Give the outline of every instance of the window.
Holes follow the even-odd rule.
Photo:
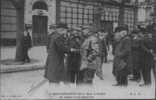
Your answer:
[[[129,30],[132,30],[133,29],[134,21],[134,11],[131,9],[125,9],[124,22],[126,24],[129,26]]]
[[[89,7],[85,7],[83,4],[76,2],[75,2],[71,0],[70,2],[65,1],[61,1],[61,22],[66,22],[67,24],[80,25],[86,24],[93,23],[93,15],[94,17],[93,9],[94,11],[93,7],[94,8],[93,6],[88,8]],[[64,10],[67,9],[66,11]]]
[[[4,34],[5,34],[5,36],[9,37],[13,34],[16,33],[17,29],[17,16],[16,18],[17,14],[16,12],[17,12],[15,8],[12,3],[8,0],[3,0],[1,1],[2,5],[1,7],[0,5],[1,11],[0,13],[1,17],[1,33]],[[6,33],[10,33],[8,34],[6,36]]]

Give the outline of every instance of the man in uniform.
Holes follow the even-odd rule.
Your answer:
[[[75,28],[73,28],[70,34],[70,37],[68,41],[69,42],[68,44],[71,49],[72,47],[74,51],[75,48],[75,51],[69,52],[67,55],[67,71],[68,77],[70,82],[74,83],[75,81],[77,84],[78,79],[78,75],[80,68],[81,60],[80,49],[81,45],[80,36],[79,37],[78,32],[79,30]]]
[[[131,48],[132,52],[131,55],[132,53],[132,68],[133,66],[132,70],[133,78],[132,78],[129,80],[140,82],[141,78],[141,75],[140,70],[142,66],[141,64],[142,62],[141,58],[142,60],[143,51],[142,53],[143,49],[141,47],[142,43],[141,45],[141,38],[142,40],[141,34],[139,30],[134,30],[132,33],[132,44]]]
[[[154,51],[153,47],[154,48],[152,44],[154,43],[152,37],[151,30],[152,29],[148,30],[149,27],[147,27],[145,32],[144,33],[144,37],[142,41],[142,47],[144,51],[143,55],[141,72],[143,77],[144,83],[142,84],[140,84],[140,86],[144,86],[151,85],[151,71],[153,67],[154,69],[154,56],[152,52],[152,48]]]
[[[127,86],[128,84],[128,82],[127,77],[130,72],[128,63],[129,63],[129,56],[131,51],[129,50],[131,50],[130,45],[131,42],[129,41],[131,41],[129,37],[127,35],[127,29],[126,29],[123,27],[118,27],[118,29],[116,31],[115,35],[116,43],[114,51],[114,58],[113,69],[113,73],[116,78],[117,84],[113,85],[116,86]]]
[[[50,84],[52,83],[56,84],[61,83],[66,81],[66,75],[64,65],[64,61],[65,53],[66,53],[70,52],[70,48],[66,45],[65,46],[66,42],[66,39],[65,41],[64,35],[67,31],[67,25],[62,23],[61,23],[56,26],[56,31],[51,35],[50,36],[47,49],[48,54],[46,63],[45,68],[45,73],[44,75],[47,80],[48,78],[48,80]],[[48,30],[51,32],[54,30],[52,29]]]

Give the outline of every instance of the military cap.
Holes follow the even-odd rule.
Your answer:
[[[58,23],[60,24],[57,24],[56,28],[63,28],[68,29],[68,28],[67,24],[63,23]]]
[[[49,29],[55,29],[56,27],[56,25],[49,25]]]
[[[120,32],[126,30],[124,31],[128,31],[128,27],[126,26],[120,26],[116,28],[115,31],[116,32]]]

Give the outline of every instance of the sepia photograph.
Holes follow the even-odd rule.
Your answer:
[[[20,100],[59,99],[63,99],[67,100],[72,99],[147,99],[156,100],[156,0],[0,0],[0,14],[1,18],[0,25],[0,100]]]

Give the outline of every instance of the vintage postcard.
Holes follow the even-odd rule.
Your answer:
[[[1,13],[0,11],[1,19],[1,27],[0,36],[1,44],[0,75],[1,75],[0,82],[0,87],[1,91],[0,96],[0,100],[35,99],[67,99],[137,99],[156,99],[155,85],[156,77],[156,0],[1,0]]]

